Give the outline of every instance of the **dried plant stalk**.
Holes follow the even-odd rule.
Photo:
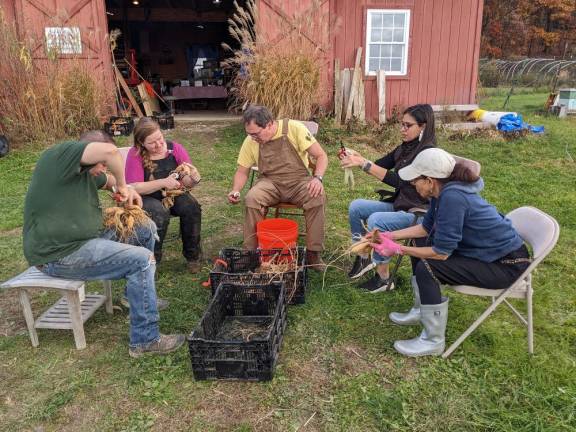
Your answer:
[[[329,48],[330,32],[335,30],[337,23],[329,26],[329,16],[322,6],[324,2],[313,0],[309,9],[300,16],[278,18],[275,26],[283,36],[270,41],[270,36],[255,31],[254,23],[258,21],[258,11],[254,0],[248,0],[244,9],[235,1],[236,12],[228,21],[230,34],[239,45],[239,49],[232,49],[228,44],[223,44],[224,48],[232,52],[232,57],[223,65],[238,68],[240,72],[235,79],[232,94],[234,101],[233,106],[237,108],[243,107],[246,103],[265,105],[279,118],[310,119],[320,104],[325,84],[321,78],[321,73],[325,59],[324,54]]]

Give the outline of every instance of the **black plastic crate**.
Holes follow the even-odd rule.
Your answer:
[[[112,116],[114,117],[110,117],[109,122],[104,123],[104,131],[113,136],[129,136],[132,132],[134,128],[134,120],[130,117],[116,117]]]
[[[164,113],[160,114],[156,114],[152,117],[159,125],[162,130],[170,129],[174,129],[175,125],[174,121],[174,117],[172,114],[168,113]]]
[[[196,380],[230,379],[239,380],[260,381],[271,380],[278,357],[286,324],[285,288],[283,282],[249,286],[221,283],[218,288],[198,326],[188,337],[189,349],[193,374]]]
[[[220,251],[218,260],[210,273],[212,296],[221,282],[230,282],[243,285],[262,284],[273,282],[284,282],[286,286],[286,301],[291,304],[304,304],[307,284],[307,271],[305,259],[306,251],[305,247],[298,247],[296,270],[272,275],[268,273],[255,273],[256,269],[261,265],[262,259],[270,256],[289,253],[281,250],[244,250],[237,248],[225,248]]]

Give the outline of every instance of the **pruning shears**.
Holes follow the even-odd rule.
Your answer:
[[[112,194],[111,196],[114,201],[118,204],[122,202],[122,196],[118,191],[115,185],[111,187]]]
[[[342,142],[341,140],[340,143],[340,149],[338,152],[337,156],[340,160],[347,156],[346,148]]]

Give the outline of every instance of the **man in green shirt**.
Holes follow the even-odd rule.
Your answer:
[[[139,227],[127,244],[118,242],[113,230],[102,231],[102,213],[97,190],[115,184],[122,201],[141,205],[141,198],[135,191],[127,186],[124,177],[124,162],[116,146],[109,142],[70,141],[55,145],[44,152],[37,162],[25,200],[23,240],[24,254],[29,263],[48,275],[57,277],[80,280],[105,280],[126,279],[126,293],[130,306],[130,356],[137,357],[149,353],[164,354],[175,350],[183,344],[185,339],[183,335],[163,335],[159,333],[156,291],[154,282],[155,262],[153,253],[156,231],[154,224]]]

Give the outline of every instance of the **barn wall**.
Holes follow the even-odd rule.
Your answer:
[[[2,8],[6,22],[9,23],[15,22],[15,17],[14,0],[0,0],[0,8]]]
[[[106,13],[105,12],[105,0],[1,0],[4,4],[10,2],[13,6],[15,20],[18,32],[20,37],[35,41],[32,52],[37,67],[47,60],[44,32],[45,27],[79,27],[81,35],[82,47],[82,54],[72,56],[85,62],[111,91],[114,87],[112,73]],[[67,57],[62,56],[65,62]]]
[[[270,49],[280,49],[282,45],[290,42],[290,33],[302,31],[311,47],[316,47],[319,51],[322,65],[321,80],[321,96],[320,101],[322,105],[328,106],[332,98],[333,55],[329,33],[329,26],[331,15],[330,5],[333,0],[315,0],[317,7],[313,7],[313,0],[260,0],[257,2],[258,14],[257,32],[266,40],[270,42]],[[294,28],[292,24],[296,22],[301,24],[300,28]],[[325,31],[317,31],[321,26]],[[316,24],[309,24],[312,20]]]
[[[342,25],[333,42],[333,56],[340,59],[342,67],[353,67],[356,49],[361,46],[365,49],[367,9],[411,9],[407,76],[387,76],[386,100],[387,114],[391,114],[394,106],[403,107],[418,103],[443,104],[467,104],[475,102],[483,1],[477,0],[332,0],[331,13],[342,19]],[[378,117],[377,85],[375,77],[365,76],[366,109],[368,117],[374,119]],[[364,52],[362,63],[364,66]]]

